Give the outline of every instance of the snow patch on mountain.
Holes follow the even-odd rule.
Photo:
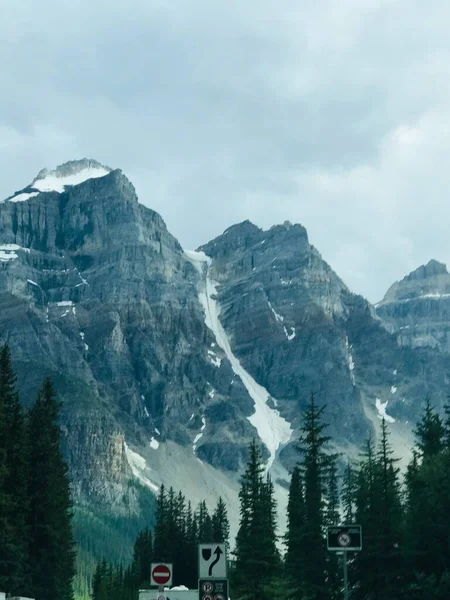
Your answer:
[[[435,299],[446,298],[450,297],[450,293],[446,293],[432,292],[434,293],[429,293],[417,295],[409,298],[398,299],[388,300],[384,300],[380,302],[375,305],[376,308],[389,304],[403,303],[407,303],[418,300],[427,299]]]
[[[29,253],[30,251],[29,249],[20,247],[16,244],[4,244],[0,246],[0,262],[9,262],[18,258],[17,250],[23,250]]]
[[[108,175],[112,170],[94,161],[84,159],[80,161],[74,161],[59,166],[55,169],[51,171],[45,169],[41,171],[32,183],[30,187],[41,192],[53,192],[63,193],[66,186],[73,186],[81,184],[90,179],[99,178]]]
[[[275,311],[269,300],[268,303],[270,309],[274,315],[277,322],[284,322],[284,317]]]
[[[129,465],[134,476],[145,485],[155,492],[159,492],[159,488],[156,484],[151,481],[145,473],[150,470],[147,466],[145,458],[144,458],[137,453],[131,450],[124,441],[125,454]]]
[[[7,201],[12,202],[21,202],[26,201],[38,195],[39,193],[40,192],[35,192],[27,193],[23,192],[16,195],[7,199]]]
[[[283,324],[283,328],[286,338],[290,341],[295,338],[296,334],[296,331],[294,327],[290,327],[291,332],[289,333],[287,328],[284,324],[284,317],[275,311],[270,301],[268,301],[268,303],[269,307],[273,314],[277,322],[281,323]]]
[[[389,401],[384,402],[381,402],[380,398],[376,398],[376,408],[378,412],[378,416],[379,420],[384,418],[387,422],[392,423],[393,423],[397,420],[395,418],[391,416],[386,413],[387,406]]]
[[[353,385],[355,385],[355,379],[354,370],[355,366],[353,357],[351,351],[351,347],[352,347],[349,343],[348,337],[346,337],[346,343],[345,341],[346,346],[347,356],[347,362],[350,374],[351,380]]]
[[[150,441],[150,447],[155,450],[157,450],[159,447],[159,443],[153,436]],[[147,415],[148,417],[148,414]]]
[[[220,368],[222,360],[221,362],[221,360],[214,351],[208,349],[208,356],[212,364],[217,367]]]
[[[203,436],[203,433],[206,427],[206,421],[205,416],[202,416],[201,421],[202,419],[202,425],[200,431],[195,437],[193,443],[193,452],[195,455],[195,453],[198,443]]]
[[[270,454],[267,466],[267,471],[272,466],[278,449],[290,440],[292,433],[291,424],[283,418],[278,411],[269,407],[267,403],[270,396],[266,389],[257,383],[254,379],[243,367],[237,357],[233,354],[228,337],[220,321],[220,307],[216,299],[218,283],[210,279],[209,270],[211,259],[203,252],[196,252],[190,251],[185,253],[186,256],[203,276],[202,287],[199,291],[199,298],[205,312],[205,323],[214,334],[217,344],[225,353],[232,367],[235,374],[239,376],[253,401],[255,412],[248,419],[258,432],[259,437],[268,449]]]

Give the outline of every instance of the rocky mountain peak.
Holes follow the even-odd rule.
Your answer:
[[[92,159],[82,158],[84,159],[70,161],[56,167],[54,170],[42,169],[38,174],[29,187],[39,191],[55,191],[60,192],[64,191],[65,186],[81,184],[86,180],[105,176],[113,170]]]
[[[54,192],[61,193],[72,187],[93,179],[101,178],[111,173],[115,173],[121,178],[127,182],[128,186],[133,187],[120,170],[114,170],[92,159],[82,158],[84,159],[70,161],[60,165],[52,170],[42,169],[29,185],[13,194],[4,200],[0,200],[0,203],[7,202],[19,203],[33,199],[43,192]]]
[[[226,254],[230,251],[245,250],[250,247],[258,240],[262,230],[248,220],[246,220],[228,228],[220,235],[207,244],[198,248],[209,256],[214,257],[222,256]]]
[[[73,185],[77,185],[89,179],[103,177],[113,170],[92,159],[82,158],[84,159],[69,161],[58,166],[54,169],[50,170],[46,168],[41,169],[30,185],[26,189],[36,190],[39,192],[55,191],[60,193],[64,191],[65,186]]]
[[[396,282],[392,285],[379,305],[401,301],[410,301],[414,299],[437,297],[450,293],[450,274],[448,273],[446,265],[433,259],[429,261],[426,265],[422,265],[403,278],[400,282]]]
[[[450,323],[448,318],[450,303],[450,275],[445,264],[431,259],[428,263],[417,268],[400,281],[393,284],[377,307],[377,312],[387,329],[398,334],[398,342],[404,346],[438,348],[445,352],[450,352]]]
[[[408,280],[422,280],[427,279],[431,277],[444,274],[448,274],[447,268],[445,264],[441,263],[436,260],[432,259],[426,265],[422,265],[408,275],[403,279]]]

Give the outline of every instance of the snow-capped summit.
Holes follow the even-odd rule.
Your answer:
[[[56,167],[56,169],[49,171],[46,169],[41,170],[31,184],[30,187],[43,192],[55,191],[60,193],[64,191],[65,186],[72,185],[77,185],[89,179],[102,177],[110,173],[112,169],[94,160],[84,158],[80,160],[70,161]]]

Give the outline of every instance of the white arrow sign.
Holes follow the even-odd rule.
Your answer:
[[[199,547],[199,577],[201,579],[210,577],[215,578],[227,578],[227,572],[226,549],[226,544],[201,544]]]

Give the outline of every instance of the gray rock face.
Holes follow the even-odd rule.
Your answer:
[[[396,444],[402,454],[412,426],[419,415],[426,393],[430,393],[439,407],[445,401],[449,358],[429,349],[413,349],[399,346],[396,336],[389,333],[368,302],[359,296],[352,294],[309,243],[306,231],[302,226],[286,223],[264,232],[248,222],[230,228],[221,236],[201,248],[212,260],[211,272],[219,284],[218,293],[221,309],[221,321],[241,362],[259,383],[275,398],[280,411],[293,425],[296,439],[304,407],[314,391],[319,402],[327,405],[326,417],[330,424],[329,432],[340,448],[349,451],[360,445],[372,427],[385,411],[391,421]],[[280,454],[286,466],[292,466],[292,451],[289,444]]]
[[[415,347],[429,347],[438,349],[444,352],[450,352],[450,276],[445,265],[432,259],[428,264],[420,267],[408,275],[402,280],[393,284],[377,307],[377,313],[383,320],[389,330],[396,333],[400,345]]]
[[[132,474],[124,451],[124,440],[135,447],[148,444],[151,437],[162,443],[167,438],[190,447],[201,426],[201,414],[210,422],[197,451],[223,470],[239,471],[246,454],[246,447],[255,432],[244,416],[252,411],[250,400],[239,380],[231,389],[232,371],[226,362],[217,369],[208,352],[214,341],[204,322],[204,315],[198,299],[196,284],[198,275],[158,214],[138,203],[133,186],[119,170],[66,187],[62,192],[41,192],[21,200],[13,199],[35,193],[36,180],[50,187],[55,179],[58,187],[75,176],[82,180],[83,171],[99,167],[91,161],[77,161],[53,172],[42,171],[30,187],[0,205],[0,340],[10,342],[25,404],[30,403],[42,378],[51,373],[65,402],[64,421],[76,500],[121,509],[113,499]],[[240,423],[238,440],[233,431],[234,423]],[[227,414],[227,423],[222,423],[221,407]],[[217,448],[207,444],[210,437]]]
[[[236,501],[236,483],[246,460],[248,443],[260,434],[248,417],[254,417],[254,400],[238,374],[205,314],[204,270],[183,250],[157,213],[139,204],[133,186],[120,170],[113,170],[85,158],[39,174],[32,184],[0,203],[0,341],[10,343],[24,403],[29,406],[43,377],[50,374],[64,403],[62,423],[66,454],[70,463],[75,501],[80,506],[99,509],[117,516],[141,513],[140,494],[128,483],[134,478],[154,492],[161,483],[194,492],[201,498],[229,491],[230,502]],[[230,352],[267,396],[267,405],[293,429],[291,442],[278,450],[274,464],[275,481],[285,486],[286,471],[296,461],[293,445],[298,436],[303,410],[313,392],[320,404],[327,404],[326,419],[337,448],[355,453],[381,415],[388,414],[396,447],[401,454],[428,392],[439,407],[447,395],[450,360],[444,341],[434,344],[402,343],[397,334],[398,311],[421,304],[424,295],[437,306],[433,293],[450,294],[450,276],[439,262],[428,265],[390,290],[387,301],[376,310],[360,296],[352,294],[309,242],[305,228],[286,222],[264,231],[247,221],[233,226],[201,249],[211,258],[207,276],[216,282],[219,317]],[[444,312],[435,317],[444,323]]]

